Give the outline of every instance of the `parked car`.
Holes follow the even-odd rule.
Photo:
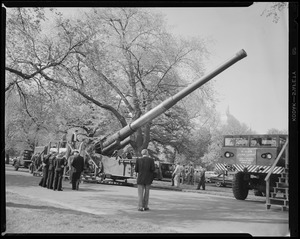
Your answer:
[[[205,180],[207,183],[211,182],[210,179],[212,177],[217,177],[218,175],[218,173],[214,171],[206,171],[205,174]]]
[[[218,187],[232,187],[233,177],[233,175],[226,175],[223,173],[222,173],[215,176],[210,177],[210,182],[215,184]]]

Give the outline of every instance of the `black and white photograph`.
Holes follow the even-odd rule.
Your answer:
[[[1,235],[87,235],[140,234],[160,236],[175,235],[227,235],[281,237],[298,235],[298,215],[293,214],[298,207],[298,195],[291,197],[299,179],[292,183],[296,154],[291,151],[295,142],[292,130],[297,121],[297,70],[291,70],[290,62],[296,51],[290,38],[294,23],[290,20],[295,4],[287,2],[259,2],[201,6],[192,4],[123,6],[100,6],[11,5],[2,2],[3,20],[2,28],[3,72],[3,141],[1,217]]]

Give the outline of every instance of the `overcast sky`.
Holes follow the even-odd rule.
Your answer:
[[[219,112],[224,115],[228,106],[231,113],[241,122],[246,124],[258,133],[266,133],[268,129],[273,128],[281,130],[288,130],[288,14],[287,9],[282,12],[278,23],[272,22],[272,18],[268,18],[260,15],[269,3],[258,3],[249,7],[221,8],[216,7],[212,8],[157,8],[166,16],[167,24],[175,26],[169,29],[174,33],[185,36],[199,36],[213,38],[213,43],[209,45],[209,49],[212,53],[210,62],[207,63],[207,69],[210,70],[222,63],[241,49],[245,50],[248,56],[237,63],[213,79],[221,101],[218,107]]]

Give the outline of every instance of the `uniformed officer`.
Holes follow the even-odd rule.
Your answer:
[[[55,175],[54,182],[54,186],[53,190],[62,191],[62,182],[64,167],[65,167],[67,163],[66,159],[64,155],[64,153],[60,153],[56,158],[55,162],[54,160]]]
[[[49,164],[49,158],[51,155],[51,153],[47,155],[42,159],[43,169],[43,176],[41,180],[40,181],[39,186],[46,187],[47,187],[48,172]]]
[[[48,177],[47,188],[49,189],[53,189],[53,184],[54,180],[55,170],[54,165],[56,157],[59,154],[57,153],[53,153],[49,158],[49,164],[48,173]]]

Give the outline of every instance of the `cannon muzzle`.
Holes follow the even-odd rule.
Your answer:
[[[152,120],[163,113],[169,109],[179,101],[210,80],[240,60],[247,56],[247,53],[242,49],[214,70],[213,70],[198,80],[187,87],[183,89],[173,96],[167,99],[151,110],[136,120],[126,126],[111,136],[107,138],[107,140],[103,142],[103,146],[102,155],[108,155],[114,151],[115,149],[119,149],[120,147],[125,145],[125,143],[121,144],[119,143],[129,136],[133,134],[136,130]],[[127,145],[131,140],[125,140]]]

